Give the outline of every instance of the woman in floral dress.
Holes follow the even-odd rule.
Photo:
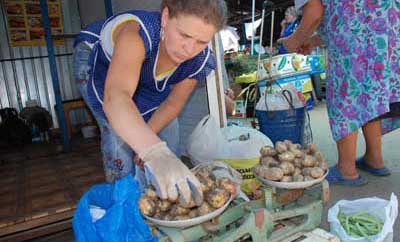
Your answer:
[[[327,107],[332,134],[337,144],[338,154],[338,165],[330,168],[328,179],[330,183],[354,186],[364,185],[367,181],[357,174],[356,166],[376,176],[383,176],[390,175],[390,171],[384,166],[381,147],[381,135],[400,127],[400,118],[380,119],[382,115],[388,112],[391,103],[400,102],[400,0],[383,0],[379,1],[367,0],[348,1],[344,0],[323,0],[324,16],[319,30],[322,40],[328,49]],[[282,41],[291,51],[306,52],[317,43],[310,37],[313,33],[307,25],[307,19],[314,17],[303,14],[304,20],[296,33],[289,38]],[[366,153],[356,161],[356,151],[357,137],[359,128],[362,128],[366,144]],[[314,13],[312,5],[321,0],[300,0],[296,2],[296,8],[303,8],[303,12]]]

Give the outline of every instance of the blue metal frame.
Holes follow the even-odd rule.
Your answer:
[[[45,33],[45,38],[47,47],[49,63],[51,74],[53,86],[56,102],[56,107],[59,119],[59,124],[62,130],[63,135],[63,139],[64,151],[66,152],[70,151],[70,146],[67,129],[65,121],[65,117],[62,102],[61,92],[59,84],[58,75],[55,56],[54,51],[53,43],[48,12],[47,0],[40,0],[41,11]]]
[[[104,0],[106,13],[107,17],[111,17],[113,15],[112,4],[112,0]]]

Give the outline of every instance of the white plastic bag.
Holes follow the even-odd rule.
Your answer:
[[[201,163],[213,161],[217,159],[251,159],[258,158],[260,155],[259,151],[263,145],[267,145],[271,146],[273,145],[270,139],[262,133],[252,128],[237,126],[231,126],[221,129],[213,117],[208,115],[202,119],[189,137],[186,147],[186,151],[190,158],[193,165],[195,166]]]
[[[288,84],[290,85],[285,86],[283,90],[279,89],[274,91],[273,93],[267,93],[261,96],[259,100],[256,105],[256,110],[263,111],[272,111],[287,110],[291,109],[289,101],[291,101],[294,108],[304,107],[305,103],[304,102],[304,98],[301,92],[297,91],[297,90],[292,84]],[[284,93],[282,90],[288,91]]]
[[[214,158],[219,156],[223,150],[225,145],[225,141],[222,134],[221,130],[218,124],[215,119],[211,115],[207,115],[200,121],[188,138],[188,141],[186,147],[186,152],[190,157],[193,164],[195,165],[199,164],[203,162],[209,162],[214,160]]]
[[[340,238],[342,242],[366,242],[370,241],[379,242],[393,242],[393,226],[397,217],[398,213],[398,200],[396,195],[393,192],[391,195],[390,201],[375,197],[359,199],[354,201],[342,200],[338,201],[333,207],[328,210],[328,221],[330,224],[330,232],[336,235]],[[374,236],[368,238],[357,238],[349,236],[341,225],[337,217],[340,210],[346,215],[349,215],[364,211],[376,217],[381,219],[384,223],[382,230],[380,233]]]
[[[225,150],[222,156],[215,158],[222,159],[249,159],[258,158],[260,155],[260,148],[266,145],[273,146],[272,141],[265,135],[259,131],[255,129],[247,127],[232,125],[222,129],[222,133],[226,143]]]

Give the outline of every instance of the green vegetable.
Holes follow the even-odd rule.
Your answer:
[[[355,214],[346,216],[342,211],[339,211],[338,218],[340,223],[348,235],[352,237],[358,238],[362,237],[368,239],[366,240],[371,241],[370,237],[376,235],[381,232],[383,225],[384,224],[382,220],[366,212],[362,212]]]

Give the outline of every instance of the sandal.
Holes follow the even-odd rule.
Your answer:
[[[356,167],[369,173],[372,175],[377,176],[387,176],[391,175],[391,171],[387,168],[386,167],[380,168],[375,168],[370,166],[364,158],[365,157],[361,157],[356,160]]]
[[[362,186],[368,183],[368,181],[364,178],[359,175],[358,178],[354,179],[345,179],[341,174],[337,167],[338,166],[334,166],[329,168],[329,172],[327,176],[326,175],[326,180],[331,184],[343,185],[353,187],[357,187]]]

